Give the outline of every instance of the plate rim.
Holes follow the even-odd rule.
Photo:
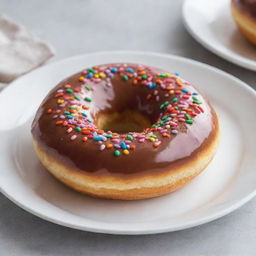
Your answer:
[[[131,235],[154,234],[163,233],[176,231],[194,227],[204,224],[219,218],[228,214],[237,209],[253,198],[256,194],[256,188],[251,192],[226,208],[220,210],[215,213],[208,215],[196,220],[190,221],[184,225],[180,225],[179,227],[165,227],[146,229],[119,229],[103,228],[88,226],[79,226],[75,224],[70,223],[64,220],[60,220],[47,215],[43,213],[37,211],[32,208],[34,207],[29,207],[16,200],[14,196],[10,194],[4,189],[0,182],[0,192],[10,200],[21,208],[34,215],[40,218],[59,225],[64,226],[71,228],[85,231],[89,231],[98,233]],[[21,80],[26,76],[30,76],[32,72],[33,73],[39,70],[46,69],[52,65],[58,65],[62,62],[73,60],[77,58],[85,58],[92,55],[106,55],[113,54],[118,55],[127,54],[131,55],[134,54],[142,56],[148,56],[164,58],[178,59],[195,64],[193,65],[204,67],[216,73],[223,75],[229,79],[233,80],[234,82],[238,82],[237,84],[241,89],[245,89],[256,97],[256,91],[244,82],[236,77],[215,67],[209,65],[192,59],[187,58],[174,55],[154,52],[140,51],[99,51],[101,52],[96,52],[78,55],[63,59],[58,61],[52,62],[33,71],[19,78],[9,85],[4,91],[13,85]]]
[[[238,66],[245,68],[252,71],[256,71],[256,61],[255,64],[248,62],[247,63],[247,58],[243,57],[241,57],[235,53],[233,54],[235,55],[231,55],[222,50],[217,47],[212,46],[208,41],[198,35],[194,29],[190,25],[188,18],[187,20],[186,12],[187,4],[194,0],[184,0],[182,7],[182,17],[183,23],[186,29],[193,38],[200,44],[205,48],[223,59],[230,62],[235,65]],[[223,3],[224,5],[224,0]]]

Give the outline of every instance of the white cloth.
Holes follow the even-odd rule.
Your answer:
[[[24,26],[17,24],[8,18],[4,16],[0,16],[0,83],[8,83],[15,79],[21,75],[37,67],[54,55],[54,51],[52,47],[42,41],[26,29]]]

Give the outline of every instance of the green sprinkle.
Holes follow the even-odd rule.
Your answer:
[[[146,75],[142,75],[142,77],[140,77],[144,80],[148,78],[148,76]]]
[[[92,73],[95,73],[95,70],[93,68],[89,68],[88,71]]]
[[[157,138],[157,136],[153,134],[149,137]]]
[[[172,102],[177,102],[178,101],[178,97],[177,99],[176,97],[172,99]]]
[[[68,108],[72,109],[76,109],[76,106],[73,105]]]
[[[84,100],[88,102],[91,102],[93,100],[91,98],[87,97],[85,97]]]
[[[81,130],[81,128],[77,126],[75,129],[80,132]]]
[[[114,153],[115,156],[120,156],[120,154],[121,154],[119,150],[115,150]]]
[[[64,114],[68,115],[72,114],[68,111],[65,111]]]
[[[167,76],[167,74],[165,73],[163,73],[159,75],[159,77],[166,78]]]
[[[127,138],[128,140],[132,141],[133,140],[133,136],[129,134],[128,133]]]
[[[160,109],[162,109],[168,105],[170,103],[167,101],[165,102],[161,105],[160,104]]]
[[[90,86],[86,85],[85,84],[85,89],[88,89],[86,90],[91,91],[92,89]]]
[[[76,95],[74,95],[74,97],[75,99],[80,101],[80,98]]]
[[[65,90],[67,91],[66,92],[70,93],[74,93],[75,92],[71,89],[69,88]]]
[[[163,115],[162,120],[167,120],[168,116],[164,116]]]
[[[193,99],[193,103],[198,104],[198,105],[203,103],[199,101],[198,98],[193,96],[192,99]]]
[[[122,78],[126,81],[129,79],[127,75],[124,75]]]
[[[105,137],[110,138],[112,138],[113,135],[112,134],[108,134],[106,135],[105,136]]]
[[[188,124],[193,124],[193,120],[186,120],[185,122]]]
[[[185,117],[189,120],[191,120],[191,116],[189,114],[185,114]]]

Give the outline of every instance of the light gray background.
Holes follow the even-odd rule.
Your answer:
[[[50,43],[56,48],[56,56],[50,61],[54,61],[78,54],[107,50],[138,50],[168,53],[184,56],[215,66],[236,76],[256,89],[256,73],[244,69],[229,63],[206,50],[189,35],[183,26],[181,12],[182,1],[174,0],[87,0],[65,1],[55,0],[47,1],[25,0],[0,0],[0,11],[5,14],[28,27],[41,38]],[[15,205],[0,194],[0,256],[58,255],[65,256],[87,255],[91,256],[98,255],[234,255],[256,255],[256,199],[252,200],[240,209],[229,215],[205,225],[187,230],[159,235],[135,236],[117,236],[91,233],[73,230],[44,221],[26,212]]]

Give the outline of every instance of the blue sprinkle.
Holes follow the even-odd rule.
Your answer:
[[[131,68],[127,68],[127,71],[130,73],[134,73],[134,70]]]
[[[102,141],[104,139],[100,136],[96,136],[92,138],[94,139],[92,140],[97,141]]]
[[[197,92],[193,92],[193,95],[198,95],[198,93]]]
[[[93,120],[87,119],[86,119],[90,124],[92,121]]]
[[[116,73],[118,72],[117,68],[111,68],[111,72]]]
[[[186,93],[190,92],[186,89],[182,89],[181,91]]]
[[[176,72],[175,75],[176,76],[180,76],[180,74]]]
[[[127,147],[126,143],[125,142],[121,142],[120,145],[122,149],[126,149]]]
[[[155,87],[156,87],[157,84],[155,83],[151,83],[149,87],[151,89]]]
[[[85,117],[87,117],[87,114],[83,112],[82,115]]]
[[[74,117],[71,115],[67,115],[68,120],[69,119],[72,119]]]
[[[88,73],[87,76],[87,78],[92,78],[93,77],[93,73]]]

